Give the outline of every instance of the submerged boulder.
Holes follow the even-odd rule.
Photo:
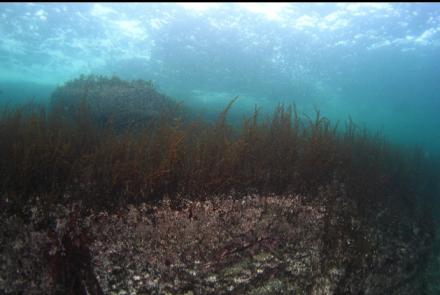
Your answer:
[[[150,124],[159,118],[168,119],[175,118],[178,114],[178,104],[169,97],[158,92],[151,81],[140,80],[126,81],[115,76],[110,77],[91,75],[87,76],[81,75],[79,78],[66,82],[63,86],[59,87],[53,92],[51,106],[61,113],[69,118],[75,118],[79,112],[88,111],[94,121],[102,125],[109,124],[116,128],[129,128],[145,126]]]

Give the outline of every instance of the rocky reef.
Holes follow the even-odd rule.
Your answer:
[[[313,201],[309,198],[291,195],[281,196],[263,196],[251,195],[237,199],[231,196],[213,197],[206,201],[198,202],[186,200],[180,210],[173,209],[167,200],[155,206],[146,204],[130,206],[113,213],[105,211],[89,213],[80,218],[81,205],[59,206],[52,214],[53,223],[46,229],[41,229],[42,208],[32,207],[33,219],[27,226],[17,218],[5,218],[1,229],[0,288],[6,294],[26,293],[39,294],[66,292],[66,285],[75,294],[385,294],[423,294],[423,271],[432,241],[432,236],[420,228],[421,224],[408,224],[410,232],[392,232],[373,226],[351,214],[354,204],[344,197],[340,187],[335,187],[332,191]]]
[[[177,104],[155,90],[150,82],[91,76],[84,76],[56,89],[49,110],[32,105],[3,110],[0,114],[0,154],[9,155],[0,158],[0,294],[338,294],[419,294],[436,293],[435,279],[440,264],[435,256],[436,230],[435,218],[440,188],[440,160],[435,157],[425,158],[422,150],[393,145],[382,134],[359,128],[350,118],[343,131],[316,110],[314,117],[300,117],[295,106],[277,105],[272,116],[261,120],[258,108],[238,126],[228,124],[227,115],[237,98],[232,99],[214,123],[182,116]]]
[[[111,77],[91,75],[87,76],[81,75],[79,78],[66,82],[65,85],[59,87],[52,93],[52,105],[58,112],[62,112],[66,116],[73,116],[79,112],[84,112],[86,108],[91,114],[94,120],[102,124],[110,124],[117,129],[137,128],[151,124],[155,120],[162,119],[170,119],[177,116],[178,110],[178,104],[171,98],[158,92],[154,86],[152,81],[140,80],[127,81],[115,76]],[[87,104],[87,109],[83,104]]]

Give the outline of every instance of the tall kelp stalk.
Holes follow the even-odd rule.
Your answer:
[[[356,126],[350,117],[344,129],[338,129],[338,124],[333,124],[316,109],[314,116],[300,116],[295,105],[277,105],[272,116],[262,119],[258,108],[236,129],[227,124],[227,116],[237,97],[231,100],[216,122],[190,121],[184,116],[178,116],[167,108],[153,120],[144,118],[148,123],[137,121],[136,128],[123,128],[124,120],[120,115],[116,124],[111,115],[103,121],[96,106],[93,110],[86,99],[75,102],[72,111],[67,113],[62,104],[54,103],[49,110],[34,104],[2,110],[0,120],[0,200],[1,216],[14,216],[30,217],[37,204],[45,210],[46,224],[38,225],[46,229],[59,203],[66,206],[77,201],[82,201],[82,208],[117,211],[129,204],[154,203],[163,199],[170,200],[171,206],[184,212],[187,199],[200,200],[240,198],[250,194],[286,196],[301,196],[323,209],[319,213],[323,226],[321,237],[324,258],[318,268],[327,273],[345,263],[347,268],[340,282],[343,287],[357,275],[355,271],[371,265],[384,265],[374,260],[375,255],[358,255],[358,253],[370,253],[386,244],[383,238],[399,241],[409,240],[422,233],[423,243],[417,257],[425,257],[433,239],[432,209],[438,197],[440,180],[439,161],[429,158],[419,149],[402,148],[389,143],[381,133],[372,134],[367,129]],[[56,257],[53,268],[66,275],[75,264],[77,283],[85,273],[92,289],[96,287],[87,250],[90,243],[88,233],[82,233],[71,239],[67,238],[80,226],[71,226],[62,235],[54,234],[52,242],[70,251],[69,258]],[[341,250],[351,259],[347,262],[332,258]],[[74,284],[63,275],[53,277],[62,285]],[[368,236],[368,229],[380,229],[381,236]],[[408,272],[424,269],[424,265],[410,266]],[[73,215],[73,220],[80,220],[78,212]]]
[[[410,211],[420,209],[416,201],[436,187],[438,176],[432,168],[429,173],[421,152],[406,151],[389,143],[379,134],[371,134],[364,129],[358,129],[350,119],[344,131],[338,129],[316,109],[314,117],[300,118],[295,105],[277,106],[272,117],[261,121],[257,107],[251,117],[245,118],[241,127],[235,130],[227,124],[227,113],[238,98],[234,98],[220,115],[216,123],[210,124],[200,121],[189,122],[178,117],[170,120],[170,113],[160,117],[153,124],[135,129],[119,129],[109,123],[104,125],[91,114],[88,104],[83,100],[78,110],[67,116],[56,104],[50,111],[36,105],[2,111],[0,122],[0,150],[3,156],[0,161],[2,202],[9,204],[5,207],[18,211],[26,201],[38,199],[53,202],[63,202],[64,198],[82,199],[93,207],[115,207],[126,203],[159,200],[166,195],[173,200],[182,197],[201,198],[234,192],[241,194],[250,193],[299,193],[316,197],[322,188],[335,182],[343,184],[350,198],[356,199],[362,211],[375,210],[380,207]]]

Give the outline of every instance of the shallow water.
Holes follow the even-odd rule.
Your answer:
[[[357,122],[364,123],[372,129],[383,128],[387,135],[400,142],[421,144],[430,151],[436,151],[440,145],[439,121],[437,117],[440,62],[438,50],[440,43],[440,6],[436,4],[390,4],[386,3],[364,4],[164,4],[1,4],[0,77],[2,100],[20,100],[24,97],[43,99],[49,92],[45,86],[60,84],[83,73],[116,74],[123,77],[153,79],[162,91],[180,100],[191,101],[207,109],[221,109],[235,94],[246,98],[238,108],[242,111],[253,109],[253,103],[270,110],[277,101],[296,102],[301,111],[310,112],[316,104],[327,117],[344,120],[350,115]],[[22,87],[13,94],[8,91],[21,83]]]
[[[0,9],[0,104],[19,105],[31,100],[47,104],[55,88],[82,74],[116,75],[122,78],[152,80],[159,91],[183,103],[195,114],[199,113],[205,118],[215,118],[233,97],[240,96],[229,113],[231,121],[241,119],[244,114],[251,114],[256,104],[263,114],[271,113],[278,103],[295,103],[300,114],[312,115],[315,107],[334,122],[340,119],[342,127],[350,116],[355,123],[374,131],[380,129],[388,140],[403,145],[422,147],[425,161],[436,157],[440,148],[440,80],[440,4],[380,3],[285,4],[281,3],[265,4],[244,3],[240,4],[166,4],[38,3],[1,4]],[[431,183],[433,188],[440,185]]]

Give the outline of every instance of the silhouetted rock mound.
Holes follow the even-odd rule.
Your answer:
[[[140,80],[126,81],[114,76],[111,78],[93,75],[87,76],[81,75],[79,78],[69,81],[62,86],[57,88],[52,95],[52,107],[56,108],[68,117],[74,118],[86,110],[90,113],[94,121],[104,125],[109,124],[116,128],[128,128],[145,126],[160,118],[167,119],[173,118],[177,115],[178,109],[178,104],[169,97],[158,92],[151,81]]]

